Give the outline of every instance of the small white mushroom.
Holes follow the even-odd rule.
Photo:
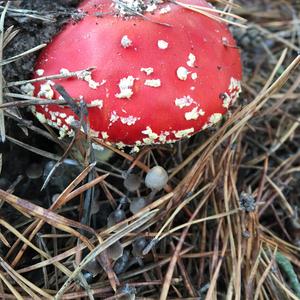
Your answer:
[[[101,269],[101,265],[98,263],[96,258],[93,259],[86,264],[84,265],[83,270],[87,271],[88,272],[92,273],[93,276],[95,276],[100,273]]]
[[[138,190],[141,184],[141,177],[136,174],[128,174],[125,178],[123,183],[125,188],[129,191],[132,192],[134,192]]]
[[[136,257],[142,257],[144,255],[143,252],[143,251],[147,245],[147,242],[145,238],[143,237],[139,237],[135,239],[132,244],[132,254]]]
[[[33,179],[37,179],[41,177],[43,173],[43,166],[42,164],[34,163],[30,165],[29,166],[26,170],[26,174],[28,178]]]
[[[142,197],[138,197],[140,198],[136,198],[131,201],[129,209],[130,209],[131,213],[135,214],[145,207],[147,205],[147,201]]]
[[[152,168],[151,168],[147,174],[145,180],[145,185],[149,188],[153,190],[159,191],[160,190],[165,186],[168,180],[168,175],[165,169],[160,166],[156,166]]]
[[[110,258],[115,261],[123,255],[123,247],[120,241],[117,241],[114,243],[107,249],[107,253]]]
[[[126,214],[125,214],[124,210],[120,209],[117,209],[111,213],[108,217],[107,220],[107,224],[108,228],[113,226],[118,223],[122,221],[126,218]]]

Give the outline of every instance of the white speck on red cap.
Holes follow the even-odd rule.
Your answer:
[[[52,81],[48,81],[45,83],[40,85],[40,91],[38,93],[38,97],[43,97],[50,100],[51,99],[53,99],[54,93],[54,92],[52,88],[53,83]]]
[[[139,117],[129,116],[127,117],[120,117],[121,123],[128,125],[128,126],[133,125],[139,120],[141,119]]]
[[[222,106],[227,109],[229,108],[231,101],[231,97],[227,94],[229,93],[223,93],[223,102]]]
[[[131,46],[132,44],[132,40],[127,37],[129,36],[125,35],[124,35],[121,40],[121,43],[122,47],[127,48]]]
[[[168,48],[168,42],[167,42],[163,40],[158,40],[157,44],[159,49],[160,49],[164,50]]]
[[[229,95],[231,99],[231,104],[233,104],[237,99],[242,90],[241,86],[241,82],[238,80],[232,77],[231,76],[230,82],[229,89],[228,87],[229,93]]]
[[[110,136],[106,133],[108,132],[103,131],[102,130],[101,135],[103,139],[106,139]]]
[[[148,126],[147,126],[145,131],[144,129],[142,132],[143,134],[148,135],[148,138],[143,138],[143,142],[146,144],[151,144],[155,141],[154,140],[158,138],[158,134],[154,133],[150,127]]]
[[[116,112],[117,111],[112,111],[110,117],[110,122],[113,123],[118,121],[119,117]]]
[[[71,73],[70,72],[69,70],[65,68],[61,68],[60,70],[60,74],[64,76],[67,76]]]
[[[41,123],[46,123],[47,121],[47,119],[46,119],[44,114],[37,112],[36,111],[35,115],[37,118]]]
[[[181,80],[185,81],[187,79],[189,71],[188,73],[188,71],[185,67],[182,66],[178,67],[178,68],[176,72],[177,73],[177,77]]]
[[[66,123],[70,125],[72,125],[73,122],[74,124],[75,119],[73,115],[69,115],[71,116],[68,116],[65,120]]]
[[[187,64],[189,67],[194,67],[194,62],[195,64],[196,59],[195,55],[191,53],[189,53]]]
[[[171,9],[170,5],[168,5],[160,9],[159,13],[161,14],[165,14],[171,11]]]
[[[151,67],[147,67],[149,68],[142,68],[140,69],[141,71],[146,73],[146,75],[151,75],[154,71],[155,70]]]
[[[188,128],[188,129],[176,131],[173,131],[174,134],[176,138],[179,138],[188,137],[194,132],[194,128]]]
[[[59,116],[60,118],[65,119],[67,116],[67,114],[65,113],[60,113]]]
[[[216,113],[212,114],[209,118],[209,122],[212,124],[215,124],[219,122],[222,118],[222,114],[220,113]]]
[[[159,87],[161,86],[161,82],[160,79],[149,79],[145,81],[144,84],[145,85],[151,87]]]
[[[154,3],[150,5],[149,5],[146,10],[148,12],[152,12],[156,10],[157,9],[157,5]]]
[[[38,76],[43,76],[44,72],[44,70],[42,69],[38,69],[37,68],[36,73]]]
[[[89,71],[86,70],[82,71],[77,74],[77,78],[82,80],[86,81],[91,89],[97,89],[100,85],[100,83],[93,80],[92,77],[92,72],[90,71]]]
[[[185,119],[188,120],[197,120],[199,117],[204,115],[205,113],[201,108],[197,107],[193,108],[190,112],[186,112],[185,115]]]
[[[191,96],[187,95],[188,96],[184,96],[181,98],[176,98],[175,101],[175,105],[182,109],[184,107],[190,106],[191,104],[195,103],[194,99]]]
[[[103,100],[101,99],[94,99],[96,100],[92,100],[89,106],[90,107],[98,107],[100,109],[104,108],[103,107]]]
[[[133,94],[132,87],[133,87],[135,78],[131,75],[127,77],[121,79],[118,85],[121,92],[114,95],[118,98],[125,98],[129,99]]]
[[[191,74],[191,78],[194,80],[196,80],[198,77],[197,72],[196,74],[195,72]]]

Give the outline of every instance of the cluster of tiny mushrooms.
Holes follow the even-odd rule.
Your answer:
[[[62,99],[56,88],[58,84],[78,103],[83,100],[87,104],[88,110],[87,120],[92,135],[115,145],[121,149],[126,146],[132,147],[133,151],[138,151],[140,145],[146,145],[170,143],[186,138],[220,121],[227,110],[236,100],[241,90],[240,82],[242,73],[240,54],[232,35],[225,24],[186,8],[175,1],[149,0],[86,0],[80,4],[79,9],[83,14],[83,18],[77,22],[69,22],[42,52],[37,61],[34,76],[36,78],[58,74],[66,75],[59,79],[39,81],[22,89],[31,95],[47,99]],[[76,120],[78,125],[78,116],[69,105],[35,105],[33,112],[39,120],[58,129],[61,137],[74,135]],[[205,0],[182,0],[182,3],[212,8]],[[86,70],[81,72],[76,72],[77,76],[67,76],[78,70]],[[93,66],[93,70],[86,69]]]

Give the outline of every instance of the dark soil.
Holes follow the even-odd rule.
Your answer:
[[[76,19],[79,15],[79,14],[76,8],[80,0],[25,0],[23,1],[13,1],[14,6],[20,9],[23,9],[36,11],[39,16],[49,19],[50,17],[51,21],[43,20],[38,20],[35,18],[20,16],[13,16],[12,13],[8,13],[8,17],[6,21],[6,27],[13,26],[16,28],[20,29],[20,31],[17,38],[12,41],[5,51],[5,57],[10,57],[44,43],[48,43],[56,33],[60,30],[64,23],[70,20],[70,18]],[[7,68],[4,68],[4,74],[7,81],[16,80],[29,79],[31,74],[37,54],[35,54],[19,60]]]
[[[8,12],[5,24],[6,29],[12,25],[16,29],[20,30],[16,38],[14,38],[4,50],[4,58],[14,56],[30,49],[44,43],[49,43],[53,37],[62,27],[65,23],[80,17],[80,14],[76,8],[80,0],[25,0],[23,1],[13,1],[11,6],[18,9],[31,10],[33,17],[22,14],[16,15],[12,12]],[[35,162],[44,166],[48,161],[38,156],[26,151],[15,145],[6,143],[2,148],[6,154],[3,163],[3,170],[0,182],[0,188],[8,188],[18,176],[26,176],[26,169]],[[17,81],[31,78],[35,62],[38,52],[36,52],[16,61],[10,65],[4,66],[3,71],[4,77],[6,81]],[[53,152],[59,151],[51,142],[39,136],[25,135],[15,123],[7,121],[7,133],[12,135],[17,138],[21,137],[24,143],[29,143],[43,149],[52,148]],[[17,187],[20,196],[29,197],[30,194],[37,198],[46,196],[37,189],[36,185],[41,185],[43,181],[36,182],[32,182],[25,179],[26,182],[23,181],[19,191]],[[30,120],[33,117],[26,110],[18,111],[13,112]],[[22,159],[14,159],[17,157],[22,157]],[[34,124],[38,124],[34,119]]]

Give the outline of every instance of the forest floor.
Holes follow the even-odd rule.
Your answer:
[[[241,96],[218,126],[198,133],[190,139],[167,146],[144,147],[139,154],[130,154],[129,148],[122,152],[108,146],[107,157],[99,161],[96,167],[83,163],[75,163],[79,153],[74,150],[61,160],[68,146],[69,140],[59,140],[55,131],[35,120],[28,107],[32,103],[28,100],[22,103],[22,91],[14,82],[31,78],[39,46],[47,42],[71,19],[75,22],[82,16],[76,9],[79,0],[25,0],[11,2],[7,12],[3,13],[6,1],[0,1],[1,18],[0,29],[4,34],[0,36],[3,81],[1,85],[0,110],[0,128],[5,140],[0,146],[0,299],[249,299],[300,299],[300,71],[300,0],[262,0],[212,1],[217,7],[247,19],[246,27],[230,26],[242,55],[244,73]],[[169,173],[168,187],[154,195],[144,185],[143,179],[148,169],[158,164]],[[123,179],[131,172],[142,181],[137,192],[130,192]],[[141,196],[153,201],[138,212],[133,213],[132,203],[141,204]],[[86,203],[91,203],[92,207],[87,216],[83,215]],[[117,214],[122,215],[121,222],[112,227],[115,220]],[[85,145],[79,140],[72,148]],[[19,59],[9,59],[23,53]]]

